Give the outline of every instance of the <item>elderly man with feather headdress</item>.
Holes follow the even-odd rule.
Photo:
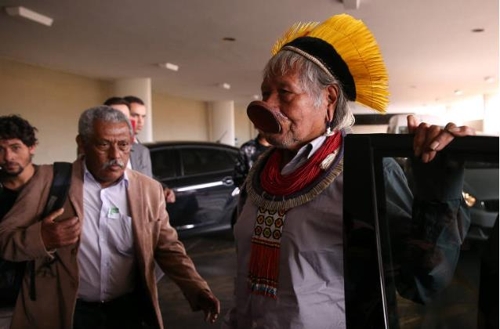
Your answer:
[[[240,212],[234,230],[237,247],[237,273],[235,283],[235,306],[225,317],[223,328],[345,328],[342,217],[343,187],[343,140],[355,121],[348,102],[355,101],[383,113],[388,105],[388,79],[385,66],[376,41],[364,23],[346,14],[333,16],[322,23],[295,24],[275,45],[271,57],[264,70],[262,86],[262,100],[249,103],[246,114],[274,147],[263,154],[251,170],[240,197]],[[434,260],[433,267],[444,266],[448,270],[436,272],[445,273],[453,272],[462,237],[455,233],[467,228],[467,218],[462,207],[460,178],[461,171],[449,173],[458,177],[458,182],[441,188],[449,191],[442,200],[432,200],[434,208],[425,208],[423,204],[413,205],[430,211],[434,217],[454,215],[449,225],[438,226],[440,230],[449,231],[456,241],[454,249],[446,251],[453,261],[436,263],[438,249],[424,250],[419,255],[421,261]],[[415,155],[424,168],[454,137],[474,134],[470,128],[449,123],[445,128],[418,123],[411,115],[408,119],[409,131],[415,134],[414,145]],[[390,200],[400,212],[397,217],[411,221],[413,198],[399,166],[393,161],[387,161],[385,172],[389,184],[398,197]],[[434,277],[430,267],[422,277],[412,278],[416,289],[405,289],[406,296],[423,303],[448,282],[449,276],[442,278]],[[426,216],[426,211],[420,211],[418,216]]]

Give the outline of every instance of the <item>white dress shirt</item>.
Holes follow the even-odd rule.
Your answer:
[[[127,196],[128,178],[126,174],[115,184],[106,188],[102,188],[85,166],[84,183],[84,214],[81,238],[78,256],[79,272],[80,280],[78,294],[78,298],[91,302],[102,301],[108,301],[133,291],[135,279],[135,266],[134,247],[131,218],[129,214]]]
[[[300,148],[294,158],[285,165],[281,171],[281,175],[286,175],[293,172],[307,161],[323,144],[326,139],[326,136],[322,135]]]

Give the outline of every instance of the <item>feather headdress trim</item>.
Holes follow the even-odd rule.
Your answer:
[[[389,101],[388,80],[388,74],[378,45],[372,33],[361,20],[358,20],[347,14],[333,16],[321,23],[312,22],[308,23],[296,23],[274,44],[272,51],[273,56],[281,50],[291,50],[307,58],[315,63],[326,72],[339,79],[348,98],[384,114]]]

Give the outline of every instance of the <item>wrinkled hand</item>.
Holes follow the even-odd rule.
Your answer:
[[[175,194],[173,190],[167,187],[164,190],[165,199],[166,203],[175,203],[176,199],[176,198]]]
[[[454,123],[451,122],[446,125],[444,129],[440,126],[436,125],[430,125],[424,122],[420,123],[415,116],[409,115],[407,118],[409,133],[415,134],[413,147],[415,156],[421,158],[422,162],[427,163],[433,160],[438,152],[447,146],[455,137],[459,137],[471,135],[475,135],[475,131],[473,128],[466,126],[457,127]]]
[[[81,223],[77,217],[72,217],[56,221],[57,218],[62,215],[64,211],[63,209],[59,209],[50,214],[42,220],[41,229],[41,234],[44,245],[47,250],[52,250],[73,244],[77,242],[79,238],[81,230]]]
[[[205,322],[214,323],[217,319],[220,312],[220,303],[218,299],[214,296],[212,292],[204,290],[199,293],[198,298],[198,306],[203,310],[205,317]]]

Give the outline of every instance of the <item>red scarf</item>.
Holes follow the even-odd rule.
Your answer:
[[[284,150],[280,149],[275,150],[265,165],[260,175],[261,187],[268,193],[272,195],[286,196],[301,190],[312,182],[320,174],[321,170],[320,165],[327,155],[332,153],[339,148],[342,140],[342,134],[339,131],[332,136],[327,138],[323,144],[307,161],[307,162],[290,174],[285,175],[281,175],[281,164]]]

